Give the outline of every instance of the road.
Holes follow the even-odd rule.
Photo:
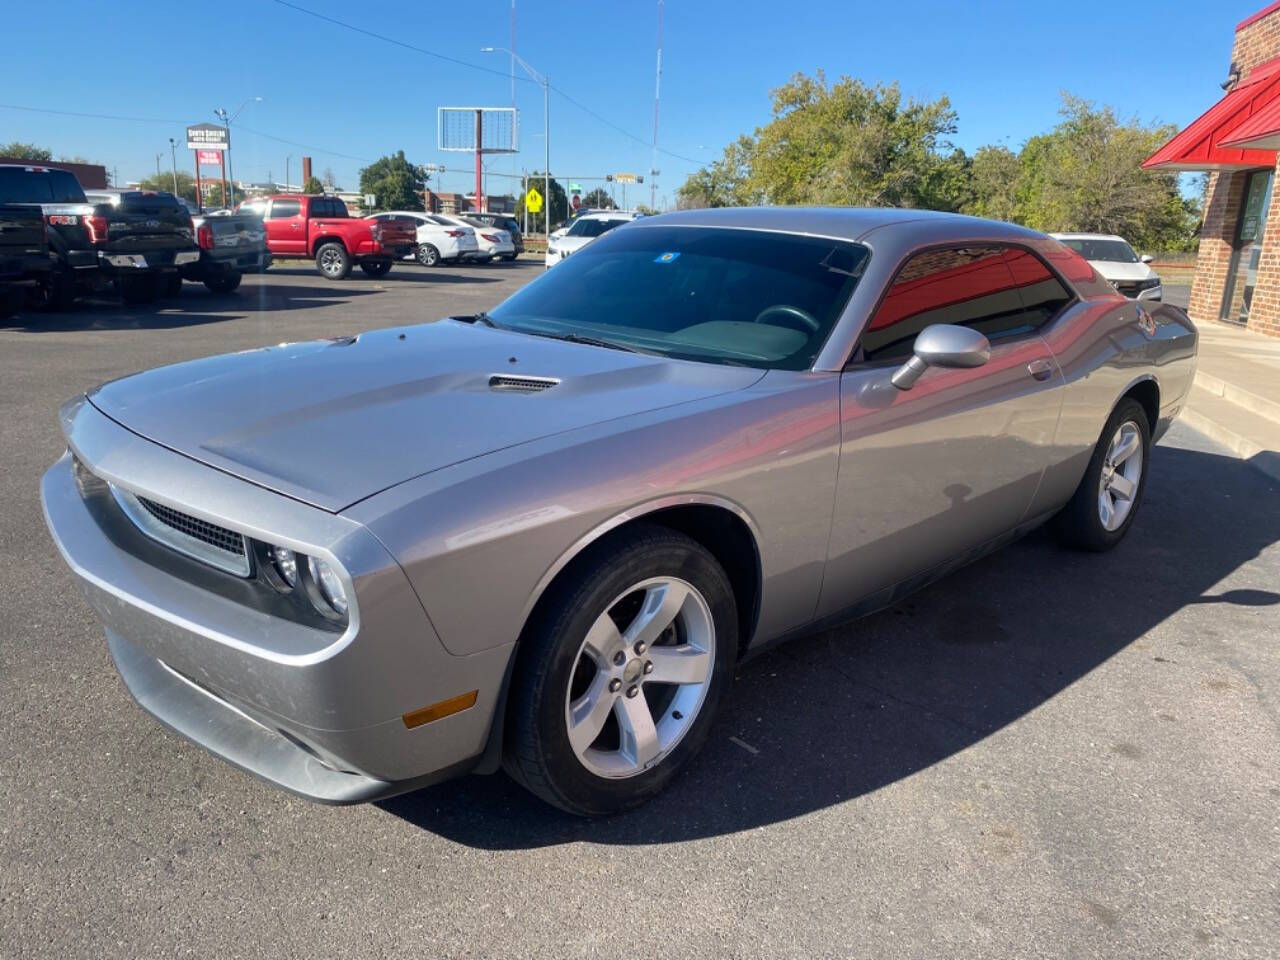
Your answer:
[[[1146,502],[1126,543],[1108,555],[1072,554],[1037,533],[885,612],[850,626],[791,643],[740,668],[729,706],[696,765],[651,806],[608,822],[578,822],[539,804],[502,776],[467,778],[374,806],[328,809],[272,790],[165,731],[133,705],[112,667],[97,623],[74,589],[41,520],[36,482],[60,450],[57,404],[86,385],[159,363],[294,339],[334,335],[489,307],[540,269],[520,264],[461,270],[399,267],[386,279],[327,284],[302,266],[248,279],[237,295],[213,296],[189,284],[181,308],[125,309],[103,303],[71,314],[0,323],[0,895],[0,956],[17,958],[538,957],[1268,957],[1280,942],[1280,517],[1275,484],[1180,427],[1154,452]]]

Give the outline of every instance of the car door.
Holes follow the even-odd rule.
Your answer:
[[[306,222],[303,216],[303,205],[300,199],[272,199],[264,222],[271,251],[277,256],[307,256],[307,235]]]
[[[1037,331],[1073,299],[1068,290],[1036,256],[1020,248],[983,243],[918,251],[903,263],[875,311],[840,379],[841,453],[827,568],[818,613],[823,617],[862,601],[888,602],[937,572],[939,566],[964,557],[1023,522],[1048,463],[1063,396],[1063,379],[1053,355]],[[934,323],[960,324],[982,331],[991,342],[990,360],[975,369],[930,367],[910,389],[898,390],[888,379],[910,356],[916,334]]]

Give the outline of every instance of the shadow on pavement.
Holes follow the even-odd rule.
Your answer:
[[[1188,604],[1280,604],[1275,584],[1210,593],[1216,584],[1280,538],[1280,510],[1258,508],[1276,500],[1277,484],[1235,459],[1181,448],[1157,447],[1142,511],[1124,543],[1107,555],[1066,551],[1040,531],[886,610],[856,623],[784,645],[741,667],[728,703],[703,752],[664,794],[637,811],[605,821],[582,821],[547,807],[503,776],[474,776],[382,802],[383,809],[427,830],[468,846],[490,849],[532,848],[577,841],[611,844],[665,843],[731,833],[790,819],[869,793],[946,759],[1029,713]]]

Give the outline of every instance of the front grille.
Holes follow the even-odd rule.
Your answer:
[[[120,508],[141,532],[150,538],[176,551],[222,570],[244,577],[250,576],[251,566],[247,542],[242,534],[111,485],[111,491]]]
[[[167,526],[219,549],[235,555],[243,555],[245,551],[245,542],[243,536],[236,532],[178,511],[143,497],[137,497],[138,501],[155,517]]]

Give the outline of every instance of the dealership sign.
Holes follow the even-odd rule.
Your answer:
[[[204,123],[187,127],[187,134],[188,148],[194,150],[225,151],[229,145],[229,136],[226,128],[215,124]]]
[[[202,165],[218,165],[221,161],[222,154],[220,150],[201,149],[197,151],[197,162]]]

